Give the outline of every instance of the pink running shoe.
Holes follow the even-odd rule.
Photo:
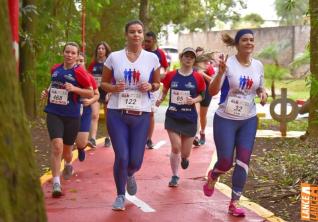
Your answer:
[[[206,183],[204,184],[203,189],[205,195],[209,197],[213,195],[214,191],[214,187],[216,182],[216,180],[213,180],[211,176],[212,170],[210,170],[208,174],[208,179]]]
[[[232,216],[239,217],[245,217],[245,210],[242,208],[237,207],[237,201],[231,201],[229,205],[228,213],[232,215]]]

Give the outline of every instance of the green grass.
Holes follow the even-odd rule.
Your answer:
[[[300,120],[295,120],[287,123],[287,130],[290,131],[306,131],[308,126],[308,120],[306,119],[298,119]],[[279,130],[280,124],[278,121],[271,119],[260,119],[258,129],[262,130],[266,130],[271,129]]]
[[[280,95],[281,93],[281,88],[287,88],[287,97],[294,100],[298,99],[302,99],[307,100],[305,99],[309,98],[310,89],[306,86],[306,82],[305,79],[284,79],[286,80],[275,81],[275,91],[277,95]],[[269,95],[270,95],[271,81],[272,80],[266,79],[265,82],[265,86],[267,89]]]

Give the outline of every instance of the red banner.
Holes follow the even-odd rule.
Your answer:
[[[12,36],[13,46],[14,51],[16,60],[18,63],[19,57],[19,44],[18,46],[19,38],[19,0],[8,0],[9,14],[9,20],[10,20]]]

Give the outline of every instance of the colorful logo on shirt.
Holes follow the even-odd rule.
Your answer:
[[[172,81],[171,84],[171,88],[177,88],[178,86],[178,82],[176,81]]]
[[[139,70],[131,69],[125,69],[124,72],[124,79],[126,84],[131,85],[136,85],[138,84],[140,80],[140,76],[141,74]]]
[[[241,84],[239,85],[240,89],[244,90],[245,89],[251,89],[251,86],[252,88],[254,81],[253,83],[253,79],[248,76],[247,76],[243,75],[245,76],[240,76],[239,83]]]
[[[54,71],[52,75],[52,77],[57,77],[58,75],[58,71]]]
[[[68,74],[64,75],[64,78],[68,80],[73,82],[74,80],[75,82],[75,78],[71,75],[73,74]]]
[[[194,89],[195,87],[195,85],[191,82],[187,82],[189,83],[185,84],[185,87],[188,89]]]

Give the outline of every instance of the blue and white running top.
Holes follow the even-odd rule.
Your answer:
[[[105,62],[104,65],[112,71],[113,75],[113,82],[120,81],[124,81],[126,85],[126,88],[124,92],[116,93],[112,93],[110,99],[108,103],[107,108],[112,109],[126,109],[147,112],[151,112],[151,101],[149,92],[142,93],[137,86],[143,82],[152,82],[152,78],[154,71],[160,67],[160,64],[157,56],[153,53],[142,50],[139,56],[135,62],[132,62],[127,58],[125,48],[123,50],[112,52]]]
[[[258,60],[254,59],[251,60],[251,64],[247,67],[241,65],[238,61],[235,55],[228,58],[227,63],[227,69],[224,74],[221,92],[219,107],[216,112],[220,116],[224,118],[238,120],[242,120],[250,118],[256,115],[256,106],[254,100],[256,95],[256,91],[259,87],[263,87],[264,83],[264,71],[262,63]]]

